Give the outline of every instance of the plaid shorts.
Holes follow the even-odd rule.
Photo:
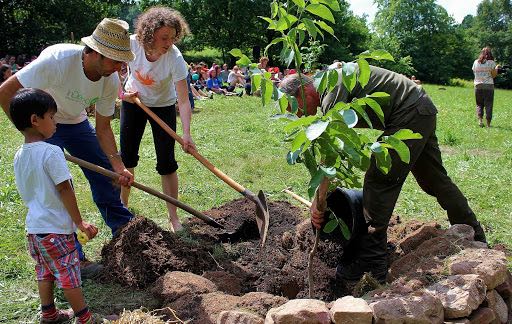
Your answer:
[[[41,234],[28,234],[29,251],[31,256],[36,262],[35,268],[36,272],[37,281],[56,281],[57,287],[65,289],[77,288],[81,286],[80,265],[78,252],[75,245],[74,234],[47,234],[43,238]]]

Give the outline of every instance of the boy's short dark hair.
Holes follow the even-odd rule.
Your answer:
[[[16,128],[21,131],[32,127],[31,116],[34,114],[43,119],[45,112],[57,112],[57,104],[51,95],[42,90],[34,88],[24,88],[17,91],[15,95],[12,99],[9,107],[11,118]]]

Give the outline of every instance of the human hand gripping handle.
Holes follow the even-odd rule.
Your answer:
[[[121,100],[134,104],[135,104],[135,98],[139,97],[138,96],[138,92],[127,91],[123,91],[121,96]]]

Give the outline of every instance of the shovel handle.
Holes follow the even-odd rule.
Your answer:
[[[150,194],[166,201],[182,209],[206,222],[208,224],[218,228],[223,228],[223,226],[211,218],[207,216],[187,205],[174,198],[160,192],[151,188],[136,182],[133,182],[132,186]],[[119,174],[94,164],[70,155],[65,153],[65,158],[69,161],[74,163],[80,166],[101,174],[115,180],[119,179]]]
[[[300,196],[288,189],[287,189],[282,190],[286,193],[287,193],[293,198],[302,203],[308,207],[311,207],[312,203],[304,198]]]
[[[244,187],[232,179],[224,173],[218,169],[211,163],[205,158],[201,155],[194,149],[191,153],[193,156],[219,178],[234,189],[245,196],[247,191]],[[182,138],[174,132],[171,127],[170,127],[153,112],[144,104],[140,100],[137,96],[133,99],[137,105],[142,109],[161,127],[176,141],[183,146],[184,142]]]

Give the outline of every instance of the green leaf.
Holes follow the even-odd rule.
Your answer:
[[[346,240],[349,240],[351,236],[351,234],[350,230],[344,221],[340,218],[338,219],[338,223],[340,227],[341,231],[343,235]]]
[[[311,19],[305,18],[301,20],[305,25],[307,31],[310,36],[314,39],[316,38],[317,32],[317,28],[313,21]]]
[[[333,36],[335,36],[333,28],[328,25],[324,21],[320,21],[316,20],[314,22],[322,29],[327,32]]]
[[[393,135],[396,139],[403,140],[417,139],[421,139],[422,137],[422,135],[418,133],[414,133],[412,130],[408,129],[402,129],[393,134]]]
[[[332,70],[328,72],[328,92],[330,92],[337,86],[339,77],[339,73],[335,70]]]
[[[331,178],[335,176],[336,174],[336,169],[332,167],[330,167],[320,166],[320,169],[324,172],[325,176]]]
[[[289,106],[289,104],[288,99],[286,95],[282,94],[279,99],[279,101],[278,101],[281,113],[283,113],[284,114],[287,110]]]
[[[395,151],[396,151],[400,158],[404,163],[409,163],[410,161],[410,153],[409,149],[405,143],[391,135],[392,136],[384,136],[382,139],[388,144],[392,146]]]
[[[277,22],[275,30],[278,31],[283,31],[287,29],[288,27],[288,21],[283,17],[281,17]]]
[[[265,106],[271,102],[273,94],[273,90],[274,84],[270,81],[266,79],[262,79],[261,90],[261,95],[263,106]]]
[[[277,2],[275,1],[274,0],[271,4],[271,18],[275,18],[278,13],[278,11],[279,7]]]
[[[286,40],[287,39],[283,37],[279,37],[274,39],[265,47],[264,53],[265,52],[266,53],[270,47],[280,42],[285,42]]]
[[[314,79],[315,83],[314,85],[317,90],[317,91],[319,94],[323,94],[325,91],[327,87],[328,79],[328,73],[326,73],[322,71],[316,74]]]
[[[304,164],[308,170],[308,171],[310,174],[310,176],[313,176],[317,169],[317,163],[314,156],[311,152],[313,150],[306,150],[303,155],[304,157]]]
[[[384,50],[377,50],[370,52],[371,51],[366,51],[362,53],[357,57],[359,58],[366,59],[385,60],[394,61],[394,59],[392,55],[388,52]]]
[[[384,92],[375,92],[371,94],[366,97],[375,98],[388,98],[391,96],[388,93]]]
[[[299,108],[298,103],[298,102],[295,96],[293,96],[286,94],[289,103],[291,107],[291,112],[292,114],[296,114],[297,113]]]
[[[262,75],[260,74],[253,74],[251,77],[251,81],[253,89],[259,89],[261,85]]]
[[[356,64],[349,63],[345,63],[347,64],[343,64],[342,70],[343,70],[342,74],[343,74],[342,80],[343,84],[348,91],[350,92],[354,89],[357,84],[357,76],[355,72],[355,68],[352,66]]]
[[[305,117],[302,117],[295,121],[289,123],[284,127],[284,131],[288,133],[289,132],[298,127],[309,125],[319,118],[315,117],[317,116],[309,116]]]
[[[388,174],[391,167],[391,158],[389,154],[388,149],[384,147],[382,147],[382,152],[373,154],[375,155],[377,168],[384,174]]]
[[[236,48],[235,48],[230,51],[229,50],[229,54],[230,54],[235,57],[240,57],[244,55],[240,49]]]
[[[338,1],[340,0],[319,0],[320,3],[323,3],[327,5],[332,9],[330,10],[336,11],[340,11],[340,7]]]
[[[296,136],[292,142],[291,151],[293,152],[299,150],[303,144],[307,139],[306,134],[304,130],[299,131]]]
[[[362,88],[363,88],[368,84],[370,77],[370,67],[368,62],[364,59],[358,59],[357,62],[359,69],[359,83],[360,83]]]
[[[381,153],[383,149],[381,143],[377,142],[373,143],[370,147],[371,151],[375,153]]]
[[[325,130],[329,124],[329,122],[327,121],[317,120],[307,127],[306,131],[306,135],[308,139],[312,141],[320,136]]]
[[[304,44],[303,43],[306,37],[306,34],[304,30],[298,29],[297,31],[299,35],[298,45]]]
[[[306,8],[306,10],[315,15],[321,18],[329,21],[333,23],[335,23],[335,21],[334,17],[329,8],[322,4],[309,4]]]
[[[236,62],[237,65],[245,67],[246,66],[250,65],[252,63],[250,59],[245,55],[241,55],[243,56],[238,60]]]
[[[381,107],[378,102],[372,99],[373,98],[365,97],[367,98],[362,98],[367,105],[373,110],[381,122],[383,126],[385,126],[384,117],[384,113]]]
[[[353,128],[357,123],[358,122],[358,118],[356,113],[354,110],[350,109],[348,110],[344,110],[340,112],[339,112],[342,116],[344,121],[347,125],[349,128]]]
[[[363,102],[364,105],[366,103],[361,99],[357,99],[357,100],[351,103],[350,102],[350,107],[356,111],[365,121],[370,128],[373,128],[372,122],[371,121],[363,106],[359,103],[362,102]]]
[[[324,229],[323,227],[323,232],[326,233],[330,233],[334,231],[338,225],[338,221],[335,219],[333,219],[331,220],[325,224]]]
[[[303,0],[291,0],[300,8],[305,8],[305,1]]]
[[[298,119],[299,118],[295,115],[291,114],[288,114],[284,113],[286,114],[276,114],[271,116],[271,119],[274,120],[281,120],[294,121]]]
[[[325,176],[324,172],[320,169],[318,169],[313,175],[309,183],[308,188],[308,194],[310,199],[312,199],[320,183],[321,183]]]

